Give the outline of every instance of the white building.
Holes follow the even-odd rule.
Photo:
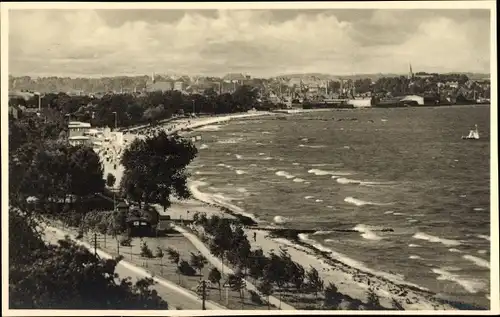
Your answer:
[[[90,137],[86,136],[72,136],[67,140],[69,140],[69,144],[73,146],[80,145],[85,145],[92,146],[92,140]]]
[[[90,123],[74,121],[70,121],[68,125],[69,135],[70,138],[76,136],[82,136],[86,135],[91,128],[91,124]]]

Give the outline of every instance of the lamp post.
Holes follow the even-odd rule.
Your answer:
[[[117,112],[111,112],[114,114],[115,118],[115,132],[117,128]]]

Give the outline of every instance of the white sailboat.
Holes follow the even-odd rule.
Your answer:
[[[475,130],[470,130],[469,135],[466,136],[462,136],[462,139],[472,140],[476,140],[480,138],[479,136],[478,127],[476,123],[475,128]]]

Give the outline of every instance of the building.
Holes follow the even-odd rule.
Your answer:
[[[83,145],[92,146],[93,144],[92,139],[88,136],[70,136],[68,139],[70,145],[75,146],[79,145]]]
[[[186,86],[184,82],[182,81],[176,81],[174,84],[174,90],[181,91],[183,91]]]
[[[159,91],[163,92],[168,91],[170,91],[174,89],[174,84],[170,81],[155,81],[155,82],[148,85],[146,90],[149,92]]]
[[[74,121],[70,121],[68,125],[69,135],[70,139],[71,137],[80,136],[86,136],[90,130],[91,129],[91,125],[90,123]]]

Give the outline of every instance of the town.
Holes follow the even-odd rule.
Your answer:
[[[244,86],[254,93],[259,106],[266,109],[328,107],[381,107],[464,104],[489,103],[490,97],[490,80],[487,75],[471,76],[459,73],[443,74],[420,72],[414,73],[410,64],[408,76],[379,76],[363,77],[362,75],[341,77],[318,74],[310,74],[286,76],[264,79],[242,74],[227,74],[221,78],[194,76],[170,76],[153,74],[149,76],[90,79],[79,78],[75,79],[51,77],[51,78],[10,77],[9,106],[17,110],[34,111],[48,103],[41,100],[52,94],[65,94],[69,97],[86,97],[90,104],[96,100],[119,94],[139,97],[158,92],[171,94],[174,99],[191,99],[203,103],[203,97],[218,96],[235,93],[238,89]],[[204,109],[201,104],[199,110]]]

